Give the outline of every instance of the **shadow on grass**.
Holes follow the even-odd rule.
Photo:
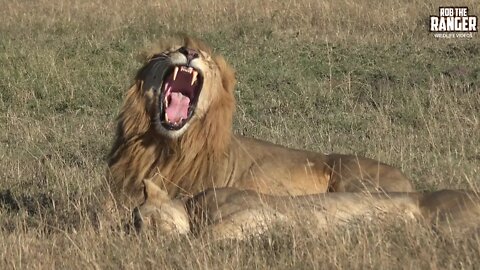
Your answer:
[[[83,201],[79,201],[78,196],[73,195],[67,199],[57,196],[45,193],[29,194],[21,194],[17,195],[9,189],[5,189],[0,192],[0,211],[4,213],[0,222],[4,231],[8,232],[34,230],[39,232],[48,234],[57,231],[65,231],[69,232],[88,227],[98,230],[98,216],[101,210],[97,198],[89,198]]]

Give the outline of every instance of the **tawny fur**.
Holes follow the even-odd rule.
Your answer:
[[[154,229],[164,235],[189,234],[199,235],[209,232],[216,239],[232,238],[241,239],[253,235],[261,234],[277,223],[304,226],[314,231],[336,228],[358,220],[378,221],[385,219],[400,218],[400,220],[424,222],[427,226],[431,226],[440,232],[449,232],[453,231],[461,233],[479,229],[480,223],[480,198],[474,192],[461,190],[446,190],[422,193],[416,192],[408,193],[333,193],[291,197],[287,196],[271,196],[250,191],[231,188],[210,189],[200,193],[188,200],[169,199],[168,195],[152,182],[147,180],[145,184],[145,200],[134,212],[135,225],[138,231]]]
[[[133,85],[127,92],[124,103],[118,118],[118,126],[114,143],[109,156],[108,180],[115,199],[125,205],[136,205],[143,200],[142,180],[148,178],[168,192],[171,197],[183,194],[191,195],[212,187],[233,187],[252,190],[273,195],[296,195],[318,193],[330,191],[353,191],[364,190],[409,191],[413,189],[410,181],[397,169],[371,159],[349,155],[324,155],[320,153],[290,149],[259,140],[232,134],[232,121],[235,105],[234,97],[235,77],[233,69],[227,64],[223,57],[216,55],[202,42],[187,37],[182,39],[168,39],[160,43],[159,47],[146,54],[146,62],[137,74]],[[163,67],[157,68],[153,63],[167,54],[169,60],[182,58],[178,49],[182,46],[198,51],[200,56],[195,62],[203,69],[204,79],[203,87],[194,116],[188,123],[188,128],[179,136],[159,131],[155,118],[158,113],[158,94],[153,87]]]
[[[233,71],[221,56],[215,56],[213,60],[221,73],[221,83],[218,87],[217,95],[208,109],[207,116],[192,122],[189,128],[181,138],[174,140],[160,136],[151,125],[151,113],[150,108],[155,105],[147,104],[142,84],[148,71],[148,66],[143,67],[137,74],[135,83],[127,92],[124,103],[118,119],[118,126],[115,141],[110,154],[108,175],[111,181],[111,187],[116,194],[126,192],[128,197],[137,197],[141,193],[142,179],[156,175],[162,179],[164,187],[172,193],[187,192],[202,184],[194,179],[210,179],[214,173],[213,168],[217,160],[221,159],[230,143],[232,135],[231,125],[235,105],[233,95],[233,90],[235,83],[235,77]],[[200,42],[186,37],[183,45],[211,53],[211,50]],[[155,51],[160,52],[175,46],[179,40],[173,39],[163,41]],[[151,58],[154,54],[148,54],[147,62]]]

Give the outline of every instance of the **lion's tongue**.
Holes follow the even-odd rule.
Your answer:
[[[168,106],[165,111],[167,121],[171,123],[178,123],[182,120],[188,118],[188,109],[190,101],[191,100],[187,97],[178,92],[173,92],[170,96],[170,100]]]

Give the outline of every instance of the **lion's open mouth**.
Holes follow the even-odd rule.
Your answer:
[[[174,66],[167,72],[164,78],[160,98],[160,121],[163,127],[169,130],[177,130],[181,128],[190,120],[194,113],[202,87],[203,81],[202,73],[192,67],[181,65],[183,66]]]

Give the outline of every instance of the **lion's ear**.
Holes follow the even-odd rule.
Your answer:
[[[167,192],[159,187],[152,181],[148,179],[146,179],[142,182],[144,182],[144,192],[145,200],[148,201],[158,200],[165,201],[169,201],[170,199]]]
[[[222,84],[224,88],[227,92],[233,92],[236,82],[235,74],[234,70],[225,60],[222,56],[215,56],[214,60],[218,67],[221,73],[222,80]]]

